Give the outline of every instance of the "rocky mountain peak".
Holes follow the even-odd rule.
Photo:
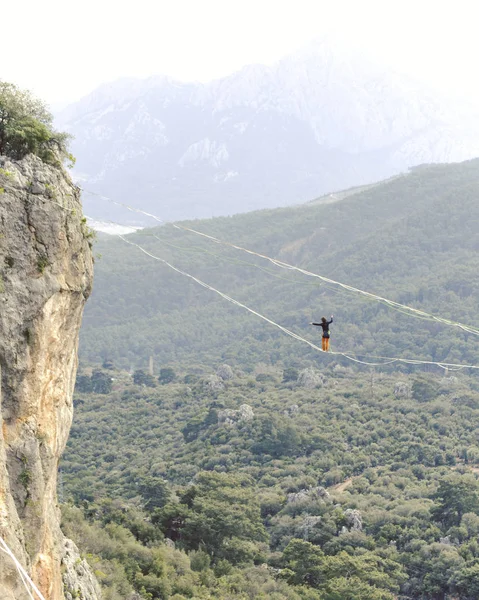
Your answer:
[[[231,75],[206,84],[176,82],[163,77],[140,80],[124,80],[103,86],[59,116],[61,124],[75,135],[74,152],[77,156],[77,176],[87,188],[156,213],[165,220],[219,215],[302,202],[337,190],[386,178],[421,163],[461,161],[479,155],[479,121],[468,112],[404,76],[387,70],[331,36],[316,41],[270,66],[250,65]],[[113,218],[131,221],[131,214],[113,212],[110,206],[86,203],[95,218]]]

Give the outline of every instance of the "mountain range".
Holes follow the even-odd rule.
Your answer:
[[[123,79],[104,85],[57,115],[57,123],[74,135],[73,152],[77,158],[75,177],[85,189],[154,212],[166,220],[210,217],[298,203],[351,186],[365,184],[405,171],[412,166],[424,163],[461,161],[479,155],[479,119],[463,106],[451,103],[419,83],[384,68],[328,38],[315,42],[271,66],[251,65],[229,76],[206,84],[184,83],[160,76],[146,79]],[[144,219],[85,194],[84,201],[86,212],[96,219],[120,219],[131,224],[146,224]]]

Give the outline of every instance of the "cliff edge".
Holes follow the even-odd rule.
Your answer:
[[[83,219],[79,192],[63,169],[46,165],[37,157],[31,155],[18,162],[0,156],[0,359],[1,373],[0,426],[0,534],[26,569],[47,600],[61,600],[76,597],[92,600],[99,598],[98,586],[85,565],[76,557],[77,549],[62,535],[56,495],[58,463],[69,434],[73,411],[72,397],[76,373],[78,337],[84,305],[91,291],[93,269],[88,229]],[[3,553],[0,562],[0,599],[5,600],[24,600],[29,596],[11,560]]]

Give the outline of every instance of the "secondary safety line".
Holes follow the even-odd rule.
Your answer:
[[[235,244],[223,240],[192,228],[173,223],[167,223],[155,215],[146,211],[132,207],[126,204],[112,199],[101,194],[95,193],[85,189],[81,190],[87,193],[99,197],[112,203],[123,207],[133,212],[139,213],[152,218],[160,223],[169,225],[179,230],[186,231],[205,238],[216,243],[231,247],[235,249],[258,257],[268,261],[280,268],[297,271],[307,276],[317,278],[325,282],[342,288],[350,292],[359,294],[382,303],[407,315],[435,321],[442,324],[452,326],[474,335],[479,335],[479,328],[441,317],[423,311],[397,302],[326,277],[313,272],[290,264],[280,260]]]
[[[166,260],[153,254],[138,244],[127,239],[122,235],[118,235],[124,242],[139,249],[143,253],[167,266],[178,273],[189,278],[205,288],[216,293],[229,302],[244,309],[262,319],[280,330],[287,335],[310,346],[312,349],[323,352],[320,347],[292,331],[286,328],[244,304],[240,302],[183,270],[175,266]],[[351,361],[369,366],[382,366],[398,362],[414,365],[436,365],[446,370],[451,369],[455,369],[460,370],[466,368],[479,369],[479,366],[473,365],[461,365],[449,363],[392,357],[375,356],[371,357],[383,361],[379,363],[369,362],[363,361],[352,356],[353,352],[339,352],[333,351],[325,354],[342,356]]]
[[[231,247],[266,260],[278,267],[290,270],[295,270],[307,276],[317,278],[327,283],[338,286],[350,292],[356,293],[377,301],[386,305],[404,314],[418,318],[435,321],[442,324],[458,328],[468,333],[479,336],[479,328],[441,317],[436,316],[421,310],[397,302],[326,277],[290,264],[285,262],[220,239],[195,229],[173,223],[167,223],[155,215],[144,210],[135,208],[98,193],[81,188],[83,192],[93,195],[112,203],[123,207],[129,210],[152,218],[160,223],[168,224],[177,229],[189,232],[198,235],[216,243]],[[64,206],[50,199],[50,202],[69,212],[75,212],[75,210]]]
[[[228,262],[237,265],[246,265],[252,268],[257,269],[275,278],[280,279],[292,285],[305,285],[315,287],[319,289],[322,285],[321,283],[310,282],[304,282],[298,279],[290,279],[276,274],[272,271],[255,263],[245,260],[232,258],[228,257],[223,254],[218,254],[196,245],[192,245],[186,246],[175,244],[159,237],[159,236],[149,232],[150,230],[141,230],[133,231],[130,233],[140,237],[148,237],[157,239],[161,243],[185,253],[189,253],[193,254],[197,253],[206,254],[220,260]],[[102,219],[101,222],[123,227],[127,227],[123,224],[107,219]],[[340,293],[340,291],[331,286],[324,286],[329,291],[335,293]],[[91,221],[99,221],[88,215],[84,216]],[[124,235],[130,235],[129,233]]]
[[[28,574],[11,550],[4,540],[0,536],[0,543],[1,547],[0,550],[6,554],[11,558],[14,563],[16,568],[31,600],[35,600],[26,582],[28,582],[33,590],[40,600],[46,600],[42,594],[32,580]]]

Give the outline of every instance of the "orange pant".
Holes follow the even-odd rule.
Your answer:
[[[322,349],[324,352],[328,352],[329,350],[329,338],[323,337],[322,338]]]

